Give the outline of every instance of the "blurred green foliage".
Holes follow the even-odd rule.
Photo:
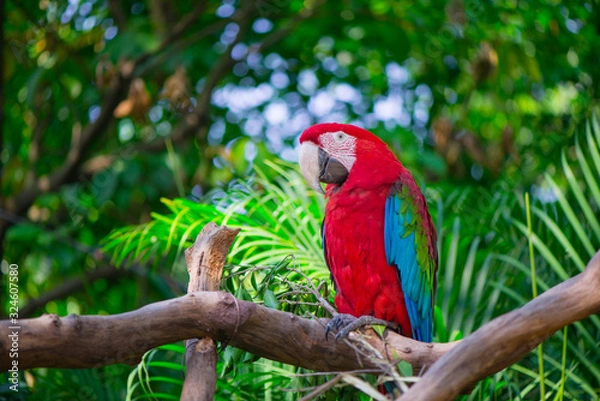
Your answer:
[[[188,274],[172,259],[196,231],[177,231],[174,249],[148,235],[133,245],[116,240],[130,230],[120,228],[149,222],[165,213],[179,213],[181,202],[206,201],[204,213],[232,194],[263,196],[259,179],[281,184],[282,195],[295,199],[271,161],[281,158],[294,163],[297,137],[309,125],[327,120],[363,125],[384,139],[427,188],[440,233],[442,284],[467,274],[474,282],[446,284],[440,296],[438,337],[444,340],[467,334],[493,316],[525,302],[518,296],[531,287],[521,265],[526,258],[522,227],[506,217],[522,212],[518,193],[532,191],[538,239],[555,253],[568,248],[547,219],[558,224],[583,264],[588,260],[590,246],[599,247],[592,217],[598,215],[598,154],[593,153],[599,130],[581,130],[597,108],[600,80],[600,6],[597,1],[420,1],[362,0],[343,2],[316,0],[197,1],[135,0],[10,0],[4,3],[3,98],[0,198],[1,274],[6,274],[9,263],[18,263],[22,317],[51,313],[113,314],[184,293]],[[23,394],[34,399],[79,399],[124,399],[129,369],[118,366],[79,372],[38,369],[23,376]],[[599,379],[587,352],[598,347],[597,323],[581,341],[570,341],[571,399],[589,399]],[[520,369],[496,375],[475,393],[483,399],[525,399],[537,388],[531,360]],[[556,195],[582,182],[573,216],[588,221],[580,227],[560,213],[567,203]],[[313,231],[299,238],[276,232],[284,245],[269,263],[319,238]],[[228,289],[261,303],[272,294],[253,292],[244,280]],[[114,255],[98,247],[107,235],[130,269],[114,269]],[[548,266],[540,283],[554,284],[565,277],[552,262]],[[54,382],[72,388],[82,381],[90,383],[91,394],[55,391]],[[318,218],[320,205],[300,196],[296,208]],[[492,263],[492,253],[521,272],[515,275]],[[257,263],[260,247],[249,247],[240,259]],[[266,215],[240,224],[250,227],[267,224]],[[562,343],[547,352],[552,361],[559,361]],[[270,379],[259,390],[274,393]],[[303,383],[280,379],[284,386],[299,386]],[[310,277],[325,278],[326,274],[316,268]],[[156,223],[157,239],[168,230]],[[579,383],[586,395],[578,395],[572,383]],[[199,217],[187,214],[190,226]],[[569,330],[569,339],[584,332]],[[576,162],[574,180],[568,168]],[[592,198],[586,210],[580,200]],[[484,290],[486,280],[498,285]],[[263,214],[272,205],[265,200]]]

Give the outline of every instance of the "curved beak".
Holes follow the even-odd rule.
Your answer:
[[[304,142],[300,148],[300,155],[299,160],[301,172],[309,185],[318,192],[325,194],[325,193],[319,182],[331,184],[341,185],[346,179],[349,172],[343,164],[331,156],[321,148],[311,142]]]

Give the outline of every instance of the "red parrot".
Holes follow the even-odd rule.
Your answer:
[[[420,341],[431,342],[433,329],[433,310],[438,262],[436,231],[431,219],[424,196],[411,174],[401,163],[383,141],[367,130],[355,126],[335,123],[324,123],[307,128],[300,137],[300,166],[303,175],[311,187],[325,195],[327,200],[322,232],[324,255],[336,289],[335,305],[340,313],[329,322],[326,332],[340,329],[335,339],[347,335],[350,330],[372,323],[390,322],[404,335]],[[325,192],[319,183],[327,184]]]

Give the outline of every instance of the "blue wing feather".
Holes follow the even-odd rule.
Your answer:
[[[389,264],[397,267],[403,290],[408,314],[412,328],[412,337],[419,341],[432,342],[433,313],[432,308],[432,290],[428,285],[428,280],[425,270],[427,266],[420,266],[417,256],[416,229],[413,213],[410,208],[402,208],[402,195],[399,191],[391,194],[386,201],[385,208],[385,218],[384,239],[386,256]]]

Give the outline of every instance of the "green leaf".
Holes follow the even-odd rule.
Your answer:
[[[269,289],[267,289],[264,293],[264,302],[266,306],[273,309],[277,309],[279,305],[279,303],[273,292]]]
[[[384,337],[384,333],[386,329],[386,326],[382,325],[372,325],[371,327],[379,336],[382,340]]]
[[[413,375],[413,368],[411,364],[406,361],[402,360],[397,365],[400,372],[401,376],[406,377],[412,377]]]

